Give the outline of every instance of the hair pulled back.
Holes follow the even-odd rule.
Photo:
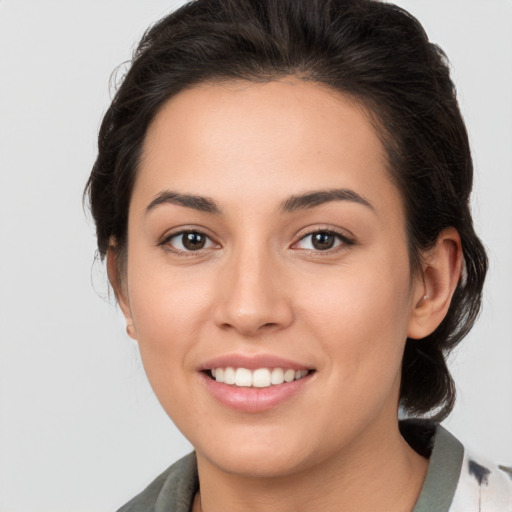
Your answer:
[[[103,258],[113,240],[119,255],[125,252],[129,203],[147,128],[165,101],[185,88],[207,81],[243,79],[258,82],[275,80],[289,75],[327,85],[358,100],[370,114],[387,152],[389,172],[401,193],[405,206],[410,257],[413,269],[419,268],[421,251],[433,247],[441,231],[450,226],[456,228],[461,238],[464,258],[464,271],[445,319],[431,335],[421,340],[407,339],[402,368],[401,406],[411,414],[426,414],[436,410],[436,419],[443,419],[453,407],[455,396],[454,385],[446,364],[446,356],[470,330],[479,312],[487,262],[484,249],[474,230],[469,206],[473,169],[467,133],[458,105],[446,58],[441,49],[431,43],[419,22],[402,8],[374,0],[199,0],[189,3],[161,20],[146,32],[134,54],[132,63],[103,119],[98,140],[99,153],[86,188],[96,226],[99,254]]]

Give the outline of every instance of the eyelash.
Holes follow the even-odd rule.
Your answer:
[[[157,245],[166,247],[165,249],[179,256],[187,257],[195,254],[201,254],[203,250],[210,249],[217,244],[212,240],[210,236],[198,229],[187,229],[172,234],[168,236]],[[344,249],[348,246],[354,245],[355,241],[343,234],[331,229],[316,229],[300,237],[298,241],[291,245],[292,249],[296,247],[301,242],[312,236],[320,234],[335,237],[335,245],[324,250],[312,248],[306,248],[305,251],[320,255],[330,255]],[[197,250],[179,249],[170,244],[172,240],[181,238],[181,243],[183,247],[183,237],[188,234],[205,237],[208,247],[202,247]]]
[[[167,250],[179,256],[187,256],[192,255],[195,253],[201,253],[205,249],[211,248],[211,246],[216,245],[213,241],[210,236],[200,230],[196,229],[187,229],[172,234],[168,236],[157,245],[163,246]],[[183,246],[183,237],[188,234],[195,235],[200,235],[206,239],[205,243],[210,245],[210,247],[202,247],[199,249],[194,251],[194,250],[179,249],[171,245],[171,240],[181,238],[181,243]]]
[[[321,255],[330,255],[344,249],[348,246],[354,245],[354,240],[339,232],[331,229],[317,229],[302,236],[298,241],[294,243],[292,247],[296,246],[296,245],[305,240],[309,237],[313,237],[315,235],[326,235],[335,237],[335,246],[322,250],[313,248],[311,249],[304,249],[310,252]]]

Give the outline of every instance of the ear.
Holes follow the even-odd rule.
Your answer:
[[[420,339],[429,335],[438,327],[446,315],[450,306],[451,300],[461,276],[463,258],[460,237],[456,229],[451,227],[441,232],[434,248],[426,252],[422,257],[423,262],[421,275],[416,279],[413,300],[413,309],[409,323],[408,338]]]
[[[124,277],[119,265],[117,249],[115,243],[110,243],[107,252],[107,272],[110,283],[114,291],[117,301],[126,321],[126,329],[127,333],[132,339],[136,339],[134,324],[131,312],[125,277]]]

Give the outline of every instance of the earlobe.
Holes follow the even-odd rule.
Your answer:
[[[439,325],[447,314],[454,293],[461,276],[463,258],[460,237],[456,229],[451,227],[442,231],[438,238],[436,245],[423,256],[423,262],[421,280],[417,283],[413,300],[413,309],[409,324],[408,337],[416,339],[424,338],[433,332]]]
[[[116,297],[117,301],[126,321],[126,332],[131,338],[136,339],[136,334],[127,292],[126,285],[119,267],[118,257],[115,243],[111,243],[107,251],[107,272],[109,280]]]

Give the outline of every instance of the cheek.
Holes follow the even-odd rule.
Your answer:
[[[147,361],[156,360],[160,365],[166,362],[170,365],[183,361],[192,343],[200,337],[200,331],[208,321],[211,302],[208,281],[198,276],[192,280],[186,271],[170,272],[168,268],[159,268],[154,266],[142,272],[134,271],[129,279],[130,304],[137,338],[145,366]],[[143,269],[134,262],[133,269]]]
[[[195,398],[190,392],[194,385],[195,367],[191,361],[199,346],[199,340],[204,337],[201,332],[207,323],[209,315],[209,295],[204,286],[194,286],[193,282],[179,275],[168,276],[169,272],[159,272],[154,268],[147,271],[141,279],[133,279],[130,287],[133,318],[141,359],[149,382],[154,392],[164,409],[179,428],[187,432],[191,429],[187,425],[187,411],[199,408]]]
[[[315,336],[323,346],[325,352],[331,354],[330,364],[337,367],[346,382],[361,385],[361,381],[374,382],[380,379],[393,379],[399,370],[404,348],[411,309],[411,291],[408,265],[395,265],[389,264],[362,266],[358,269],[353,267],[337,273],[337,278],[305,287],[302,292],[302,317],[309,319],[310,334]]]

